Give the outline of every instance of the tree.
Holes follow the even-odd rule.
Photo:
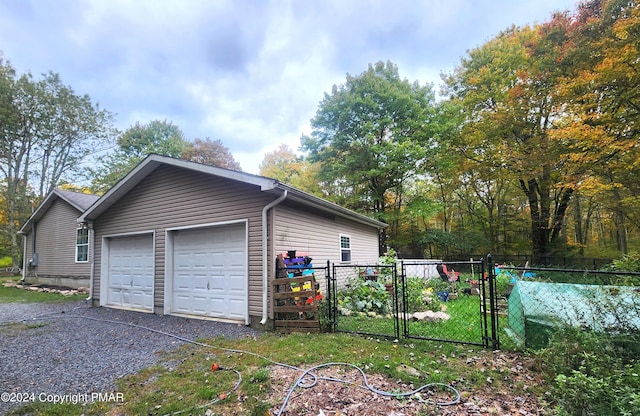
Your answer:
[[[181,129],[171,122],[154,120],[145,125],[138,123],[128,129],[117,138],[117,147],[115,152],[101,158],[101,165],[93,171],[92,191],[96,193],[103,193],[123,177],[149,154],[157,154],[177,158],[181,157],[189,145],[185,139]]]
[[[470,51],[469,55],[447,80],[448,91],[464,110],[466,118],[461,129],[461,138],[457,151],[471,161],[470,170],[487,178],[500,178],[506,175],[515,180],[527,198],[531,224],[532,251],[535,257],[547,256],[563,245],[561,231],[579,171],[574,164],[567,163],[566,155],[570,152],[564,141],[554,140],[550,132],[557,127],[556,123],[564,117],[563,107],[557,105],[557,88],[566,71],[565,65],[558,65],[559,51],[551,41],[558,32],[555,27],[544,27],[539,30],[529,27],[520,28],[512,27],[477,49]]]
[[[112,114],[99,108],[87,95],[79,96],[70,87],[63,84],[58,74],[50,72],[43,75],[41,80],[36,81],[30,73],[18,77],[12,66],[2,60],[0,55],[0,169],[6,222],[2,227],[11,244],[11,252],[14,262],[18,260],[21,252],[17,234],[19,227],[29,216],[32,206],[63,180],[73,181],[85,173],[84,160],[103,146],[113,133]]]
[[[408,188],[404,203],[400,210],[398,219],[400,225],[398,231],[388,243],[404,256],[412,258],[422,258],[426,253],[428,247],[425,238],[430,229],[434,228],[434,220],[438,213],[442,211],[441,203],[431,197],[431,189],[429,189],[434,187],[428,181],[419,181]],[[428,254],[433,255],[433,250]]]
[[[265,155],[260,167],[260,175],[275,179],[299,189],[317,196],[326,198],[329,195],[324,194],[317,179],[319,164],[315,164],[296,155],[293,150],[286,145],[282,144],[279,148]]]
[[[581,182],[580,187],[587,194],[599,192],[602,206],[613,213],[617,247],[624,255],[627,251],[627,221],[640,225],[640,216],[637,207],[640,200],[640,161],[638,144],[640,132],[640,7],[631,0],[593,0],[582,4],[574,16],[564,17],[570,23],[559,46],[565,48],[563,59],[571,64],[572,72],[561,92],[566,106],[572,115],[556,133],[556,137],[567,141],[573,150],[572,161],[582,164],[590,180]],[[556,24],[563,17],[557,15],[549,25]]]
[[[333,86],[331,94],[325,93],[315,116],[311,121],[312,129],[311,136],[302,136],[302,149],[309,152],[309,160],[320,164],[319,179],[324,186],[338,191],[339,202],[361,212],[374,215],[378,220],[386,221],[389,210],[400,205],[404,183],[413,177],[424,160],[430,137],[430,118],[433,112],[434,95],[430,85],[424,86],[401,79],[396,66],[390,62],[379,62],[358,76],[347,75],[345,85]],[[384,252],[385,238],[382,237],[380,250]]]
[[[284,144],[282,144],[275,151],[265,154],[262,162],[259,167],[259,171],[260,175],[276,179],[282,182],[290,184],[293,182],[294,178],[299,175],[302,167],[303,159],[297,156],[291,148]]]
[[[204,140],[197,138],[192,142],[188,142],[183,151],[181,157],[184,159],[204,164],[240,171],[241,169],[240,164],[236,161],[228,148],[219,140],[215,140],[213,141],[208,138]]]

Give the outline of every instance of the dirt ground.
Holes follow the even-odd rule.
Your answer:
[[[467,358],[467,364],[477,369],[490,368],[505,376],[500,380],[487,379],[484,388],[478,391],[468,391],[464,377],[450,384],[461,394],[458,404],[442,405],[456,401],[456,391],[436,386],[427,388],[409,398],[395,398],[376,393],[363,387],[364,381],[360,372],[347,366],[333,366],[320,369],[315,373],[322,377],[332,377],[346,382],[320,380],[309,388],[297,387],[285,403],[286,396],[301,374],[285,368],[277,367],[271,369],[272,385],[274,386],[272,406],[270,414],[275,415],[284,407],[280,415],[349,416],[382,416],[471,415],[478,416],[499,415],[530,416],[543,414],[542,406],[534,395],[528,392],[529,388],[542,382],[531,370],[531,361],[516,354],[498,352],[484,356]],[[377,390],[395,393],[409,392],[419,387],[405,384],[377,375],[367,375],[368,384]],[[313,385],[313,380],[309,378],[302,381],[303,385]]]

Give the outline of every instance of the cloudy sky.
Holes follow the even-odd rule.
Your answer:
[[[469,49],[479,46],[512,24],[525,25],[548,20],[555,11],[574,10],[576,0],[295,0],[0,0],[0,50],[20,74],[30,72],[35,75],[50,71],[59,73],[63,82],[80,94],[87,94],[104,108],[116,114],[116,127],[124,130],[137,122],[146,123],[154,119],[171,121],[182,129],[188,139],[201,138],[220,139],[230,150],[246,172],[256,173],[265,153],[285,143],[297,151],[301,134],[309,132],[309,123],[325,93],[335,84],[343,84],[347,73],[356,75],[365,71],[369,63],[390,60],[398,66],[401,77],[440,87],[440,73],[452,71]]]

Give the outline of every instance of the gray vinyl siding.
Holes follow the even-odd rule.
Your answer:
[[[78,227],[77,219],[82,213],[63,200],[58,198],[54,201],[45,214],[36,224],[36,251],[38,255],[38,267],[34,270],[27,270],[27,281],[46,283],[48,278],[51,284],[65,285],[65,279],[69,280],[68,286],[74,287],[73,280],[88,279],[90,274],[90,262],[76,263],[76,231]],[[26,259],[32,258],[33,252],[33,228],[28,233],[25,242],[27,250]],[[93,248],[90,242],[89,256]]]
[[[96,220],[94,228],[96,233],[96,260],[93,296],[99,299],[101,272],[100,259],[102,255],[101,243],[103,236],[154,231],[155,235],[155,256],[154,303],[156,312],[163,313],[164,295],[165,259],[165,229],[170,228],[181,227],[240,220],[247,220],[248,232],[248,269],[249,279],[248,300],[250,317],[262,315],[262,293],[261,218],[262,208],[277,196],[263,193],[257,186],[171,166],[165,165],[158,168],[144,179],[131,191],[120,199]]]
[[[327,261],[340,263],[340,235],[345,234],[351,237],[352,264],[376,262],[378,258],[378,230],[374,227],[367,226],[359,223],[349,221],[343,218],[316,214],[308,210],[302,211],[283,204],[275,208],[276,221],[275,240],[275,254],[295,249],[304,252],[308,252],[313,259],[314,266],[325,266]]]

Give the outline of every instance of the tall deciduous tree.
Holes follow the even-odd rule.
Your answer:
[[[272,152],[265,154],[264,158],[259,168],[261,175],[275,179],[317,196],[326,198],[327,196],[321,188],[317,179],[319,164],[315,164],[296,155],[294,151],[284,144]]]
[[[513,27],[480,47],[471,51],[447,82],[452,98],[458,101],[466,113],[459,150],[476,166],[483,166],[484,171],[475,169],[474,173],[496,178],[503,176],[498,172],[505,171],[516,180],[528,200],[531,223],[532,252],[536,256],[546,256],[552,254],[555,247],[562,245],[561,231],[576,180],[574,168],[566,162],[566,144],[551,137],[550,131],[556,127],[554,122],[564,116],[562,107],[557,105],[556,89],[566,70],[558,62],[558,52],[549,42],[550,35],[529,27],[519,28]]]
[[[572,72],[562,91],[566,107],[573,115],[555,135],[567,141],[573,150],[572,160],[583,165],[590,179],[581,184],[587,195],[597,190],[601,197],[601,202],[613,215],[618,250],[627,253],[627,221],[640,225],[640,212],[637,208],[640,201],[640,9],[634,0],[592,0],[582,4],[575,15],[563,18],[570,21],[565,37],[559,45],[565,52],[563,59],[571,64]],[[555,16],[549,25],[557,25],[564,16]]]
[[[197,138],[192,142],[187,142],[184,150],[181,156],[184,159],[204,164],[240,171],[241,169],[240,164],[236,161],[228,148],[219,140],[201,139]]]
[[[259,167],[260,175],[276,179],[285,183],[291,184],[298,175],[299,175],[302,168],[302,158],[297,156],[293,150],[288,146],[282,143],[279,148],[269,153],[265,154],[262,162]]]
[[[302,148],[309,152],[309,160],[320,163],[320,180],[332,188],[342,191],[339,202],[359,211],[372,214],[379,220],[388,221],[387,214],[393,206],[397,206],[407,180],[413,177],[424,160],[430,137],[430,119],[433,113],[434,95],[430,85],[424,86],[401,79],[396,64],[379,62],[369,66],[368,70],[357,76],[348,75],[345,84],[333,87],[331,94],[326,93],[311,123],[313,129],[310,136],[302,137]],[[384,251],[384,237],[381,241],[381,251]]]
[[[17,262],[20,256],[20,244],[16,233],[21,224],[31,214],[31,206],[63,180],[72,181],[82,176],[87,171],[83,161],[98,149],[113,135],[112,114],[99,108],[87,95],[77,95],[70,86],[65,86],[57,74],[50,72],[43,75],[42,79],[36,80],[28,73],[18,77],[12,66],[0,58],[0,169],[6,222],[3,229],[10,241],[12,258]]]
[[[148,155],[153,153],[177,158],[181,157],[188,145],[180,128],[169,121],[154,120],[145,125],[138,123],[128,129],[117,138],[117,147],[115,151],[105,156],[101,160],[102,164],[95,170],[93,175],[92,190],[98,194],[106,191],[124,176]]]

